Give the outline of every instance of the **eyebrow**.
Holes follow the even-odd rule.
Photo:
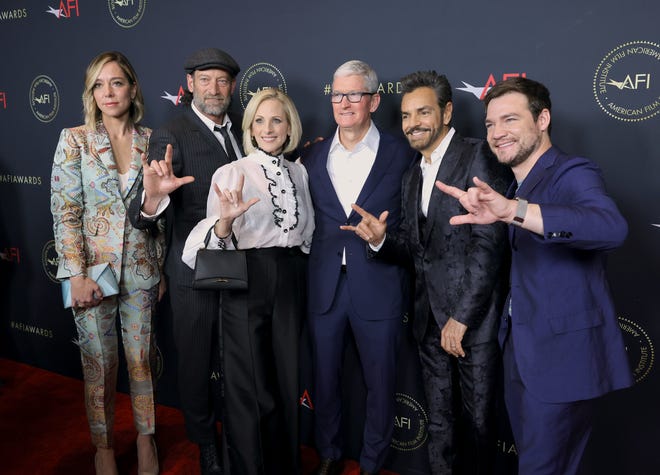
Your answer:
[[[423,105],[425,106],[418,107],[411,110],[416,112],[428,110],[432,110],[433,108],[434,107],[427,105]],[[412,111],[410,110],[403,110],[402,108],[401,113],[404,114],[408,114]]]

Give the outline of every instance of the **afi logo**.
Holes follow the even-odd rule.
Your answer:
[[[5,92],[0,91],[0,101],[3,105],[4,110],[5,109],[7,108],[6,97]]]
[[[0,259],[6,261],[20,263],[20,253],[19,248],[15,247],[8,247],[10,248],[5,248],[3,252],[0,252]]]
[[[650,85],[651,75],[648,73],[643,73],[639,74],[636,74],[632,77],[628,74],[623,81],[616,81],[612,79],[607,82],[608,85],[612,85],[616,87],[620,90],[626,89],[637,90],[641,88],[649,89]]]
[[[133,6],[134,4],[134,0],[115,0],[113,3],[118,6],[125,7],[130,5]]]
[[[42,94],[42,95],[37,97],[37,96],[34,97],[34,101],[39,104],[50,104],[51,102],[50,98],[50,94]]]
[[[67,18],[71,17],[73,12],[75,12],[75,16],[79,18],[79,11],[78,0],[60,0],[59,8],[58,9],[51,7],[46,12],[52,14],[59,19],[63,17]]]
[[[400,416],[395,416],[395,425],[397,428],[410,430],[411,428],[411,419],[407,417]]]
[[[489,90],[493,86],[498,82],[495,78],[491,72],[484,86],[473,86],[463,80],[462,82],[464,86],[456,89],[473,94],[476,97],[482,101]],[[526,73],[503,73],[501,79],[502,81],[512,77],[526,77]]]
[[[185,91],[182,86],[180,86],[177,95],[172,95],[165,91],[164,92],[165,95],[161,96],[161,98],[171,101],[177,107],[180,103],[181,98],[185,95]]]

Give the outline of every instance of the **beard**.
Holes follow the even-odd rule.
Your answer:
[[[421,152],[429,148],[438,138],[442,133],[442,129],[433,130],[429,128],[423,127],[414,127],[406,130],[405,135],[410,145],[413,149]],[[416,138],[412,135],[416,132],[431,132],[423,138]]]
[[[230,97],[205,95],[203,97],[195,96],[193,98],[193,103],[201,113],[216,117],[220,117],[225,114],[230,104]],[[204,100],[210,98],[223,99],[221,100],[223,101],[216,105],[210,105]]]
[[[498,158],[499,162],[511,168],[514,168],[524,163],[539,147],[542,139],[540,135],[535,138],[535,140],[529,144],[521,142],[520,145],[520,149],[512,158],[507,161]]]

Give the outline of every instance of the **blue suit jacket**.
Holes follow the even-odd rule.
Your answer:
[[[357,225],[362,218],[354,211],[347,217],[340,203],[327,170],[327,161],[332,138],[315,144],[305,151],[302,161],[308,171],[310,188],[315,212],[315,228],[309,260],[308,299],[310,312],[316,314],[326,313],[332,305],[341,270],[343,249],[346,249],[347,280],[351,299],[360,318],[370,320],[401,318],[405,310],[406,281],[404,269],[396,265],[373,259],[368,259],[364,241],[352,232],[342,231],[338,226],[346,224]],[[414,160],[415,154],[406,141],[381,132],[379,148],[372,168],[357,200],[357,204],[376,216],[389,209],[388,230],[396,231],[401,219],[401,190],[402,176]]]
[[[605,273],[606,252],[621,245],[627,234],[627,224],[614,203],[606,194],[599,167],[586,159],[567,155],[553,146],[537,161],[515,195],[540,205],[544,224],[544,237],[512,226],[509,233],[512,251],[511,287],[510,296],[512,304],[510,337],[514,340],[515,357],[524,384],[536,397],[545,402],[558,403],[589,399],[632,384],[632,376]],[[506,318],[500,332],[500,342],[504,340],[507,331]]]

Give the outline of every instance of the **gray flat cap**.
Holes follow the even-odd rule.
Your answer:
[[[226,52],[216,48],[206,48],[194,52],[186,61],[184,65],[185,71],[190,74],[195,70],[220,69],[229,72],[234,78],[239,73],[240,68],[236,61]]]

